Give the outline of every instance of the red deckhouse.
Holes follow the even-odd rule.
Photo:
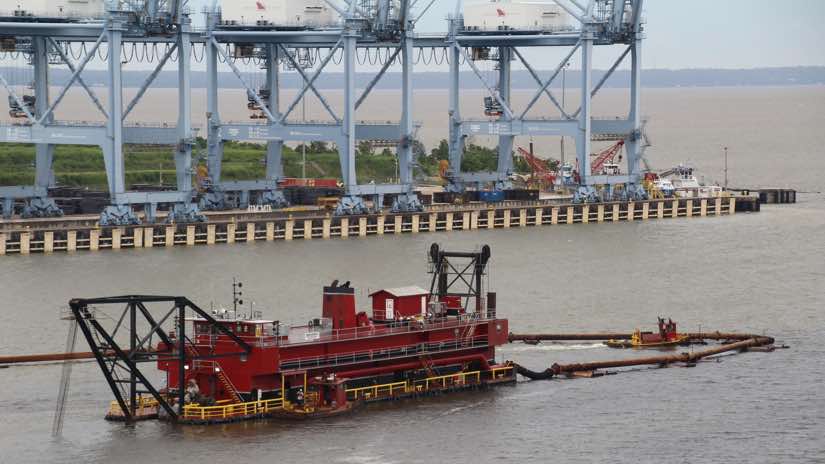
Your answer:
[[[147,388],[159,403],[157,407],[180,419],[210,419],[209,407],[222,407],[225,411],[219,419],[226,419],[226,405],[254,405],[254,411],[245,410],[241,416],[261,416],[260,404],[267,404],[265,413],[277,409],[280,414],[330,414],[346,410],[362,400],[375,400],[381,397],[423,394],[437,389],[450,390],[513,380],[512,368],[495,364],[495,347],[507,343],[509,321],[496,317],[495,294],[484,292],[484,279],[490,252],[486,245],[477,253],[459,253],[443,251],[433,244],[429,254],[432,279],[429,292],[416,286],[381,290],[370,294],[373,301],[371,314],[356,309],[355,290],[348,282],[340,284],[336,281],[324,288],[320,317],[301,325],[289,326],[278,321],[238,315],[238,311],[213,311],[210,315],[186,300],[196,316],[188,315],[151,350],[159,369],[166,372],[166,389]],[[109,379],[120,405],[133,410],[138,401],[133,398],[128,404]],[[85,307],[86,301],[74,299],[73,309]],[[86,300],[94,305],[107,302],[100,300]],[[78,320],[83,321],[84,313],[80,310]],[[136,415],[124,413],[128,420]]]

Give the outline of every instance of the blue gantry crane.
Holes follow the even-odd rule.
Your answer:
[[[0,122],[0,143],[24,143],[36,145],[34,185],[0,187],[3,216],[10,217],[21,203],[23,216],[48,217],[62,214],[48,192],[55,182],[52,166],[55,145],[90,145],[102,148],[110,200],[99,221],[106,226],[154,221],[160,204],[169,210],[168,220],[187,223],[205,220],[202,211],[265,204],[277,207],[287,204],[278,184],[283,179],[282,152],[284,143],[322,141],[337,145],[345,194],[336,208],[336,214],[360,214],[367,211],[368,198],[378,207],[389,194],[395,211],[416,211],[423,208],[414,188],[413,66],[424,56],[442,54],[449,65],[449,149],[448,190],[458,191],[491,183],[496,189],[510,189],[515,136],[574,138],[580,181],[575,194],[579,201],[598,201],[595,185],[625,184],[623,191],[635,197],[645,197],[640,178],[641,135],[640,92],[643,0],[558,0],[536,7],[517,0],[500,0],[479,6],[457,2],[446,34],[416,34],[415,25],[437,0],[307,0],[214,2],[205,9],[205,28],[194,28],[186,0],[87,0],[71,2],[30,2],[31,11],[19,8],[16,1],[0,0],[0,57],[25,56],[34,74],[31,96],[20,91],[20,84],[0,73],[0,84],[8,93],[13,122]],[[176,171],[176,188],[168,191],[131,191],[126,184],[124,154],[124,144],[172,145]],[[176,124],[136,124],[127,119],[160,74],[173,62],[178,83]],[[205,60],[207,93],[206,160],[208,171],[206,192],[193,189],[193,149],[196,131],[192,123],[192,64]],[[362,139],[397,145],[399,178],[396,183],[379,184],[359,182],[356,173],[356,145]],[[227,141],[248,141],[266,144],[264,178],[234,182],[222,178],[223,144]],[[401,83],[398,121],[367,122],[356,117],[360,107],[393,64],[400,68]],[[606,120],[592,117],[591,101],[615,70],[629,55],[631,74],[628,114]],[[219,72],[228,69],[234,74],[259,116],[255,121],[234,122],[221,119]],[[589,158],[592,140],[624,140],[628,173],[609,176],[590,173]],[[498,138],[498,164],[494,172],[461,172],[465,139],[476,134]],[[559,103],[551,88],[563,68],[578,52],[581,63],[580,108],[572,112]],[[485,89],[485,119],[463,118],[460,111],[462,66],[470,69]],[[70,89],[79,87],[100,114],[99,122],[61,121],[54,116]],[[537,85],[528,104],[518,109],[511,98],[511,75],[514,62],[525,69]],[[123,65],[138,60],[153,61],[153,66],[131,100],[124,99]],[[594,86],[592,65],[594,46],[625,45],[620,57]],[[530,48],[565,47],[570,51],[546,76],[528,60]],[[343,104],[335,108],[318,84],[320,76],[336,65],[343,73]],[[328,117],[321,121],[296,120],[296,107],[311,93]],[[106,62],[105,85],[94,86],[84,79],[83,71],[93,60]],[[302,82],[298,94],[283,102],[282,67],[295,72]],[[52,96],[50,70],[62,65],[71,73],[68,81]],[[263,86],[248,81],[240,65],[252,61],[265,71]],[[534,117],[529,114],[545,96],[558,113],[557,117]],[[359,89],[356,72],[360,66],[379,68],[372,79]],[[488,82],[478,64],[487,61],[496,67],[496,82]],[[330,20],[323,22],[308,19],[320,13]],[[254,8],[249,15],[237,8]]]

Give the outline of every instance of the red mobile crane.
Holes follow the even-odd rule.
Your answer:
[[[591,165],[591,175],[596,175],[601,173],[605,164],[612,163],[615,158],[620,152],[624,144],[623,140],[617,141],[617,143],[597,154]]]
[[[530,152],[521,147],[518,147],[518,153],[523,157],[530,167],[532,172],[531,176],[533,181],[537,180],[546,187],[551,187],[555,184],[557,173],[550,170],[549,165],[550,160],[542,160],[538,158]]]

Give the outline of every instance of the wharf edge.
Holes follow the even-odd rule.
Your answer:
[[[738,211],[759,212],[759,199],[754,196],[729,196],[731,197],[665,199],[587,204],[560,203],[550,200],[505,202],[497,204],[435,205],[420,213],[391,213],[385,212],[356,216],[336,216],[315,212],[269,213],[227,212],[212,214],[206,223],[144,224],[131,226],[101,227],[95,218],[78,216],[55,219],[0,221],[0,255],[63,252],[69,251],[206,245],[247,242],[302,239],[362,237],[374,235],[508,228],[567,224],[615,222],[683,217],[699,217],[731,215]]]

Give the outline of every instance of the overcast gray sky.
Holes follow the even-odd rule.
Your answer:
[[[825,0],[645,0],[645,11],[647,39],[644,45],[643,66],[647,68],[741,68],[806,65],[825,65]],[[445,31],[447,14],[455,10],[455,0],[437,0],[416,27],[419,32]],[[612,53],[596,53],[595,64],[598,68],[610,67]],[[212,0],[189,0],[194,11],[201,11],[204,6],[211,5]],[[550,68],[555,65],[553,52],[546,63],[535,63],[540,68]],[[418,0],[418,8],[422,8],[430,1]]]

